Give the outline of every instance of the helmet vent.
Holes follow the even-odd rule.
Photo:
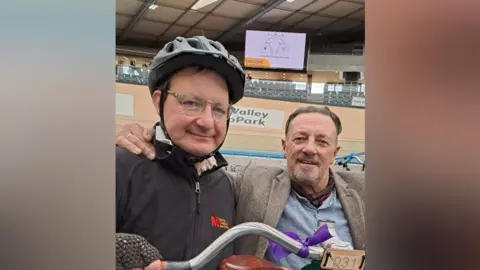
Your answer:
[[[231,61],[236,64],[238,63],[238,59],[234,56],[230,54],[228,55],[230,56],[228,56],[230,60]]]
[[[165,49],[165,52],[170,53],[174,51],[173,44],[174,43],[168,43]]]
[[[199,41],[195,39],[186,39],[189,45],[193,48],[197,49],[201,49],[201,46]]]
[[[216,49],[216,50],[221,51],[221,50],[216,42],[212,41],[209,41],[209,44]]]

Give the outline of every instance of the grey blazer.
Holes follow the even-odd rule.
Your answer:
[[[281,168],[275,167],[253,166],[247,166],[244,170],[232,178],[232,182],[237,202],[235,223],[238,224],[246,222],[262,222],[275,228],[278,223],[289,196],[291,187],[288,172]],[[338,196],[347,217],[352,235],[355,249],[365,249],[365,208],[364,199],[365,183],[364,172],[335,172],[334,179]],[[262,237],[254,236],[246,236],[238,239],[235,243],[235,254],[244,254],[253,255],[263,258],[268,247],[268,240]]]

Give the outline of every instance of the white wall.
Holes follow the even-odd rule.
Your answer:
[[[364,56],[350,55],[338,55],[316,54],[310,54],[308,57],[308,61],[307,70],[321,70],[344,71],[349,71],[364,72]]]

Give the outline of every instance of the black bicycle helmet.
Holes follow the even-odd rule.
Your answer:
[[[198,66],[213,69],[225,78],[228,86],[230,103],[235,104],[244,96],[245,74],[242,67],[236,58],[227,51],[221,43],[208,39],[203,36],[196,36],[191,38],[177,37],[172,41],[167,43],[158,53],[153,59],[150,66],[150,72],[148,80],[148,84],[151,95],[167,80],[176,72],[184,68],[191,66]],[[168,89],[161,89],[162,91]]]

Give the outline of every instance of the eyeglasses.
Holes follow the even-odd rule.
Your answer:
[[[212,109],[212,116],[215,121],[226,121],[230,115],[232,105],[227,105],[217,104],[210,102],[208,102],[196,96],[187,94],[179,94],[171,91],[167,91],[166,93],[175,97],[177,101],[182,108],[185,114],[191,116],[197,116],[201,114],[205,109],[207,104],[210,104]]]

